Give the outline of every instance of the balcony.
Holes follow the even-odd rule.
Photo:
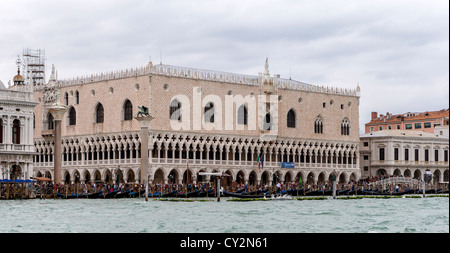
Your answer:
[[[55,133],[56,132],[52,129],[48,130],[42,130],[41,133],[42,137],[46,138],[47,136],[47,138],[50,137],[54,137]]]

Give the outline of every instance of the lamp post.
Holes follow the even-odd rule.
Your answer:
[[[337,176],[335,171],[333,171],[330,176],[331,176],[331,180],[333,183],[333,199],[336,199],[336,180]]]
[[[423,186],[423,198],[425,198],[426,194],[425,196],[426,188],[426,184],[431,182],[432,178],[432,174],[431,171],[425,171],[424,175]]]

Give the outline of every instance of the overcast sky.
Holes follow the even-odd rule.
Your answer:
[[[290,1],[246,0],[159,0],[76,0],[1,0],[0,13],[0,79],[6,84],[16,73],[15,61],[25,48],[45,49],[47,61],[47,80],[50,74],[51,64],[55,64],[60,79],[134,67],[144,66],[151,59],[155,63],[197,68],[244,74],[256,75],[264,70],[264,61],[268,56],[271,74],[279,74],[283,77],[317,85],[334,86],[354,89],[359,84],[361,88],[360,109],[360,128],[370,120],[370,112],[391,113],[419,112],[445,109],[449,107],[449,0],[380,0],[372,1],[350,0],[294,0]]]

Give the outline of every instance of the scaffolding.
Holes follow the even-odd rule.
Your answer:
[[[23,50],[23,58],[24,74],[25,80],[30,80],[35,88],[45,84],[45,50],[38,49],[36,50],[28,48]]]

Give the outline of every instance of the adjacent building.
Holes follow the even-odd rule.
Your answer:
[[[18,72],[13,79],[13,83],[7,87],[0,81],[0,167],[1,179],[21,179],[28,178],[34,175],[33,166],[33,159],[36,153],[35,152],[33,136],[34,114],[34,108],[36,105],[33,98],[33,89],[20,73],[20,68],[18,68]]]
[[[360,136],[360,154],[361,178],[373,177],[396,176],[408,177],[423,180],[424,171],[431,171],[433,174],[433,183],[448,183],[449,179],[449,138],[438,134],[421,131],[397,130],[382,130],[364,134]]]
[[[365,133],[387,130],[397,130],[420,131],[431,133],[436,133],[440,135],[448,136],[449,120],[449,109],[443,109],[438,111],[416,112],[410,112],[394,115],[387,112],[386,115],[380,114],[379,116],[377,112],[371,112],[371,121],[365,124]]]

